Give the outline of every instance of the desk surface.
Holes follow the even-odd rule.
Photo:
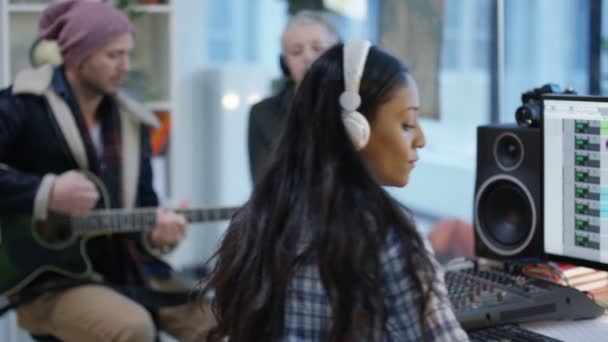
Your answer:
[[[598,304],[605,308],[605,315],[594,319],[573,321],[554,321],[534,322],[519,325],[523,327],[544,335],[558,339],[567,342],[599,342],[608,341],[608,292],[602,291],[602,295],[595,295],[595,299]]]
[[[594,319],[574,321],[558,321],[536,322],[520,324],[521,327],[534,331],[541,334],[568,342],[595,342],[608,341],[608,313],[602,316]]]

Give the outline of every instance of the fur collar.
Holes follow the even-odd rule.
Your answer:
[[[17,75],[12,87],[12,91],[13,95],[24,94],[43,95],[44,91],[51,85],[54,70],[52,65],[47,64],[34,69],[27,69],[20,71]]]
[[[47,64],[34,69],[27,69],[18,73],[12,88],[13,95],[24,94],[43,95],[48,88],[51,87],[54,69],[52,65]],[[121,91],[114,97],[117,101],[120,111],[128,114],[135,119],[146,124],[155,127],[159,127],[160,123],[154,114],[136,101]]]

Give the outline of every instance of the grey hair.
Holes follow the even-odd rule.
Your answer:
[[[291,17],[286,26],[282,34],[281,39],[282,40],[285,33],[291,27],[295,25],[302,24],[318,24],[325,28],[333,37],[336,43],[340,41],[340,35],[338,30],[330,18],[327,12],[315,10],[301,10]]]

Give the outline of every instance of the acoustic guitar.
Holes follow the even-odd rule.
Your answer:
[[[0,216],[0,294],[6,296],[14,294],[42,274],[52,272],[75,278],[87,278],[93,270],[86,248],[87,241],[97,236],[144,231],[154,227],[156,218],[156,208],[138,208],[130,210],[122,209],[95,209],[85,216],[69,216],[50,213],[46,221],[37,221],[26,215],[13,214]],[[177,209],[176,212],[183,214],[189,223],[214,221],[229,219],[238,208],[233,206],[222,208],[199,208]],[[96,207],[106,207],[108,196],[102,183],[96,180],[100,194],[100,204]]]

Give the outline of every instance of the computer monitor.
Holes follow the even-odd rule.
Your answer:
[[[608,97],[601,97],[566,95],[544,95],[541,101],[542,110],[541,119],[543,171],[543,242],[545,255],[551,260],[608,270]]]

